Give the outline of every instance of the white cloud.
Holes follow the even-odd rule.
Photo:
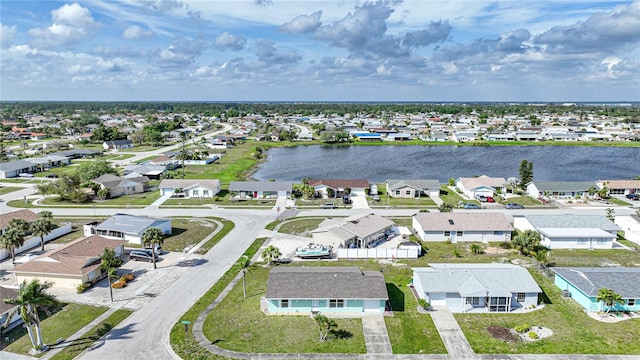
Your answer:
[[[98,25],[88,9],[81,6],[78,3],[66,4],[59,8],[52,11],[52,24],[47,28],[33,28],[27,32],[35,39],[31,42],[37,46],[46,48],[63,47],[74,45],[91,37]]]
[[[0,24],[0,48],[5,48],[11,45],[12,41],[16,34],[16,26],[7,26],[1,23]]]
[[[150,30],[143,30],[140,26],[134,25],[129,27],[123,31],[122,36],[125,39],[140,39],[149,38],[153,37],[154,33]]]
[[[280,31],[290,33],[307,33],[315,31],[322,24],[320,20],[322,15],[322,11],[317,11],[309,15],[302,15],[298,16],[289,22],[282,24],[279,28]]]
[[[239,50],[243,49],[247,41],[244,37],[236,35],[231,34],[227,32],[225,32],[218,36],[214,41],[214,47],[223,50]]]

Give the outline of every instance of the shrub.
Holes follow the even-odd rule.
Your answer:
[[[539,337],[537,333],[533,331],[529,331],[528,334],[529,338],[534,339],[534,340],[539,339]]]
[[[474,254],[479,255],[477,254],[481,254],[485,251],[483,251],[483,247],[480,244],[474,243],[470,245],[470,251]]]
[[[518,325],[514,328],[516,332],[520,333],[524,333],[530,330],[531,326],[530,325],[525,323],[525,324]]]
[[[132,273],[127,273],[129,274],[125,274],[121,277],[121,281],[123,279],[127,282],[132,281],[135,277],[136,276]]]
[[[463,257],[462,256],[462,255],[458,249],[456,247],[453,251],[453,253],[454,257],[459,258]]]
[[[112,284],[112,287],[117,289],[122,288],[124,288],[126,285],[126,281],[124,281],[121,279]]]
[[[421,298],[418,301],[418,303],[422,308],[426,310],[430,307],[430,303],[425,300],[427,299]]]
[[[512,247],[510,242],[501,242],[499,246],[501,247],[499,248],[506,249],[511,249]]]
[[[83,283],[76,286],[76,290],[78,294],[82,293],[91,286],[90,285],[89,283]]]

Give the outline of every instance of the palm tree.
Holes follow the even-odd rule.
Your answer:
[[[122,265],[122,260],[118,257],[113,249],[105,248],[103,253],[100,258],[101,260],[100,269],[107,274],[109,288],[111,301],[113,302],[113,296],[111,279],[116,277],[116,268]]]
[[[606,315],[616,304],[623,304],[624,302],[621,295],[610,289],[605,288],[601,288],[598,292],[596,299],[596,301],[604,303],[602,304],[607,307]]]
[[[236,265],[240,268],[241,273],[242,271],[243,289],[243,298],[246,298],[246,275],[251,262],[248,256],[244,255],[237,261]]]
[[[164,241],[164,235],[160,229],[152,227],[144,231],[141,239],[144,246],[148,246],[152,248],[153,258],[153,263],[154,269],[157,269],[156,262],[156,245],[161,245]]]
[[[54,307],[59,304],[55,296],[44,292],[54,284],[47,282],[41,283],[36,278],[30,281],[32,282],[23,281],[19,289],[18,296],[15,298],[4,299],[5,303],[18,306],[7,315],[7,324],[17,311],[19,312],[26,327],[32,344],[34,349],[39,350],[45,350],[46,346],[43,342],[38,311],[40,309],[48,313],[48,307]]]
[[[24,220],[20,219],[12,219],[9,223],[5,231],[0,238],[0,245],[9,251],[12,257],[12,261],[15,265],[15,249],[20,247],[24,244],[25,240],[25,234],[28,228],[28,224]]]
[[[282,254],[278,248],[270,244],[267,248],[266,247],[262,253],[263,260],[264,259],[267,263],[267,265],[271,265],[275,260],[279,259]]]
[[[41,251],[45,251],[45,244],[44,237],[50,233],[53,229],[53,225],[51,220],[45,217],[41,217],[32,223],[30,227],[33,234],[40,237],[41,241]]]

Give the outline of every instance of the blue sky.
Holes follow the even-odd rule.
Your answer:
[[[640,2],[616,1],[432,1],[264,0],[188,1],[166,0],[20,1],[0,1],[0,100],[265,101],[640,101]]]

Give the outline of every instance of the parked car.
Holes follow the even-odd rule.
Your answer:
[[[48,174],[44,177],[49,178],[50,178],[54,179],[60,177],[56,174]]]
[[[520,204],[514,203],[507,203],[505,207],[507,208],[505,209],[524,209],[524,206]]]
[[[486,197],[485,200],[486,198],[486,202],[493,203],[495,202],[495,199],[492,197]]]
[[[33,178],[34,176],[33,174],[27,173],[18,173],[19,177],[28,178]]]
[[[162,248],[160,244],[156,244],[155,247],[155,251],[156,255],[159,255],[163,253],[163,252]],[[143,249],[149,252],[152,252],[153,249],[150,247],[146,247]]]
[[[129,255],[130,259],[134,261],[140,261],[138,260],[144,261],[153,262],[153,255],[151,251],[143,250],[133,250]],[[156,260],[157,262],[158,258],[156,255]]]
[[[322,205],[321,204],[321,209],[332,209],[336,208],[335,204],[333,203],[326,203]]]
[[[465,203],[463,206],[464,209],[480,209],[481,207],[479,205],[472,203]]]
[[[346,204],[351,204],[352,202],[352,201],[349,196],[344,196],[343,199],[343,203]]]
[[[640,194],[636,193],[631,193],[633,194],[627,194],[626,196],[628,199],[637,201],[640,200]]]

